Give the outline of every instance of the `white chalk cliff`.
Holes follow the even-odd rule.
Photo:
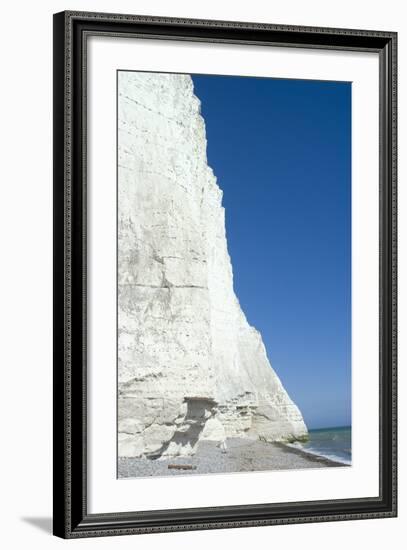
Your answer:
[[[194,95],[192,78],[187,75],[119,72],[118,101],[118,420],[119,457],[154,457],[195,454],[201,439],[210,439],[222,443],[227,437],[246,437],[272,441],[290,440],[307,436],[307,430],[299,410],[289,397],[269,362],[260,333],[248,323],[234,292],[231,260],[228,254],[222,193],[207,162],[205,124],[200,112],[200,100]]]

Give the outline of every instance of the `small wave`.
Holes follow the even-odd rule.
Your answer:
[[[350,459],[346,459],[337,455],[329,453],[321,453],[321,451],[310,448],[304,448],[301,443],[297,442],[289,443],[288,442],[287,446],[297,449],[304,453],[309,455],[316,456],[337,462],[349,466],[353,463]]]

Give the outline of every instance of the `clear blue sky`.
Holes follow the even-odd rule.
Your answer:
[[[271,362],[290,395],[299,406],[309,428],[350,425],[351,421],[351,83],[211,76],[193,76],[195,92],[202,102],[202,114],[205,119],[208,143],[208,160],[224,193],[228,246],[233,265],[235,290],[249,322],[261,332]]]

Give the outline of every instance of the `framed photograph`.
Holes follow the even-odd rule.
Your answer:
[[[388,32],[75,12],[54,15],[54,535],[66,538],[390,517],[396,513],[396,33]]]

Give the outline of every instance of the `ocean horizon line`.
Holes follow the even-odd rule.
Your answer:
[[[320,431],[334,430],[345,429],[351,429],[352,427],[352,425],[350,424],[348,425],[344,425],[330,426],[315,428],[308,428],[308,431],[313,431],[311,432]]]

